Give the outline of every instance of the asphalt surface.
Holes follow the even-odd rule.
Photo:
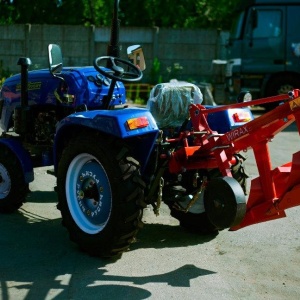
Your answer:
[[[67,232],[61,225],[60,213],[56,208],[56,195],[53,191],[56,178],[46,173],[47,168],[38,168],[35,174],[35,180],[30,186],[31,192],[26,202],[19,211],[11,215],[0,215],[0,299],[112,299],[223,299],[300,299],[300,207],[287,210],[287,218],[247,227],[235,232],[224,230],[216,236],[201,236],[187,232],[178,226],[178,221],[170,217],[167,207],[163,206],[160,216],[154,216],[150,207],[145,210],[144,227],[140,232],[136,241],[128,252],[124,253],[121,259],[115,261],[91,257],[79,251],[76,245],[69,241]],[[291,160],[291,154],[300,150],[300,139],[294,123],[282,133],[276,136],[270,146],[273,165],[278,166]],[[250,150],[246,166],[252,178],[258,173]]]

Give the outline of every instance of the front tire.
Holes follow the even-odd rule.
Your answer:
[[[0,213],[12,213],[21,207],[26,198],[29,191],[29,185],[25,181],[23,171],[20,163],[16,155],[9,149],[5,145],[0,145]]]
[[[92,255],[104,257],[118,256],[128,249],[129,245],[134,239],[141,224],[142,210],[145,205],[143,192],[144,184],[140,177],[139,166],[138,162],[128,155],[128,149],[113,142],[109,144],[103,139],[91,136],[80,136],[72,140],[63,152],[58,168],[57,187],[59,202],[58,206],[61,211],[63,222],[69,232],[70,239],[79,245],[81,249]]]

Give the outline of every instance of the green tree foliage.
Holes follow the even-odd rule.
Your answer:
[[[229,29],[232,23],[232,19],[235,15],[237,11],[237,7],[246,1],[244,0],[213,0],[205,1],[207,0],[197,1],[197,16],[198,14],[197,20],[194,21],[193,27],[208,28],[212,28]]]
[[[14,12],[15,22],[18,23],[23,23],[40,24],[54,22],[52,23],[57,23],[57,17],[55,13],[59,8],[55,2],[50,0],[41,1],[35,0],[31,1],[23,0],[13,0],[13,5],[15,8]]]
[[[230,27],[235,7],[244,0],[175,0],[148,0],[138,1],[120,0],[120,10],[119,15],[122,26],[130,26],[145,27],[154,26],[172,28],[214,28],[227,29]],[[110,25],[113,8],[115,0],[15,0],[0,0],[0,24],[26,23],[37,24],[64,24],[106,26]]]
[[[176,3],[172,0],[146,0],[144,1],[121,1],[120,5],[122,13],[126,18],[124,17],[125,24],[131,26],[154,26],[172,28],[213,28],[228,29],[231,25],[232,18],[236,12],[235,8],[245,0],[200,0],[196,1],[188,0],[177,0]]]
[[[84,14],[84,25],[106,26],[110,26],[113,9],[114,4],[114,0],[82,0],[84,7],[83,16]]]
[[[0,0],[0,12],[1,10],[0,24],[11,24],[15,23],[24,24],[28,23],[33,24],[82,24],[84,21],[83,13],[84,9],[83,1],[71,0]]]
[[[10,0],[0,0],[0,25],[3,24],[10,25],[8,24],[13,24],[15,20],[14,15],[15,9],[13,5],[12,6]]]

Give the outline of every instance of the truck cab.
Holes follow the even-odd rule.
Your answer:
[[[245,1],[240,8],[236,18],[233,23],[227,47],[227,85],[231,96],[234,97],[242,90],[246,90],[250,91],[254,98],[265,97],[286,93],[295,88],[300,88],[300,21],[299,17],[300,11],[300,1],[261,0]]]

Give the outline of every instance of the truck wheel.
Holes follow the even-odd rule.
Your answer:
[[[29,190],[29,185],[25,182],[22,169],[20,163],[18,159],[6,146],[0,144],[0,213],[11,213],[15,211],[21,207],[26,198],[27,194]]]
[[[198,212],[196,212],[197,209],[186,212],[182,210],[178,209],[180,205],[180,201],[174,202],[169,204],[171,215],[179,221],[181,226],[187,229],[187,230],[201,234],[217,234],[218,230],[215,225],[212,224],[207,215],[204,208],[204,202],[203,197],[200,196],[200,199],[196,200],[202,202],[198,206]],[[246,158],[240,154],[236,154],[237,164],[232,167],[232,174],[234,178],[238,181],[244,192],[244,194],[247,194],[247,187],[246,185],[248,176],[246,173],[245,168],[243,163]],[[209,179],[220,177],[220,171],[217,169],[213,169],[209,171]]]
[[[127,250],[129,246],[134,239],[141,225],[142,211],[145,206],[144,199],[144,184],[140,176],[139,165],[137,161],[128,155],[128,149],[106,141],[94,136],[79,136],[70,142],[63,152],[58,168],[57,189],[59,202],[58,207],[61,211],[63,225],[67,228],[71,240],[79,245],[81,249],[94,256],[109,257],[118,256]]]
[[[288,74],[277,77],[276,77],[272,79],[271,80],[266,87],[265,94],[266,97],[275,96],[281,94],[286,94],[294,89],[299,89],[300,87],[300,80],[298,76],[289,74]],[[264,106],[266,110],[270,110],[273,109],[278,106],[279,102],[274,102],[272,103],[267,103],[262,105]]]

